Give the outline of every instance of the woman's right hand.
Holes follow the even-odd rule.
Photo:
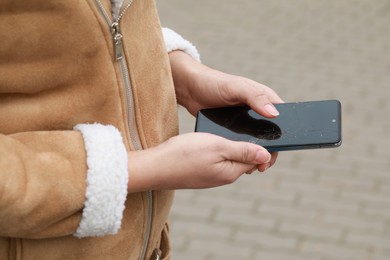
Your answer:
[[[271,154],[262,147],[255,144],[244,142],[235,142],[215,135],[203,133],[189,133],[170,138],[169,140],[155,147],[143,150],[129,152],[129,180],[128,189],[129,193],[150,190],[167,190],[192,188],[190,189],[209,188],[232,183],[236,180],[244,173],[257,169],[262,172],[274,164],[278,153]]]

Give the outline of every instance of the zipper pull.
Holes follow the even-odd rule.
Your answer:
[[[114,44],[115,60],[117,61],[121,60],[124,56],[123,50],[122,39],[123,37],[119,29],[119,24],[118,22],[114,22],[111,26],[111,31],[113,38]]]
[[[156,248],[152,253],[151,260],[161,260],[162,258],[161,259],[162,255],[162,251],[160,249]]]

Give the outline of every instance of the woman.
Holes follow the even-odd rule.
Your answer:
[[[5,0],[0,3],[0,31],[2,40],[0,53],[0,259],[170,259],[167,219],[172,201],[174,189],[212,187],[232,183],[244,173],[257,169],[263,172],[274,163],[277,156],[254,144],[229,141],[213,135],[194,133],[177,136],[177,103],[184,106],[194,115],[202,108],[246,104],[265,116],[274,117],[279,115],[272,103],[283,102],[270,88],[247,79],[222,73],[201,64],[195,47],[170,29],[161,29],[154,0],[114,1],[104,0],[68,1],[41,0],[21,1]]]

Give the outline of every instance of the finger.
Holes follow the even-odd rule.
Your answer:
[[[257,166],[256,166],[251,169],[245,172],[245,174],[249,175],[253,173],[253,172],[257,170]]]
[[[271,167],[275,164],[278,157],[278,154],[280,153],[276,152],[272,152],[271,154],[270,167]]]
[[[257,168],[259,172],[265,172],[271,165],[270,163],[266,163],[264,164],[258,165]]]
[[[267,87],[264,86],[265,90],[264,88],[262,92],[260,89],[255,90],[253,94],[249,97],[248,101],[248,105],[256,112],[264,116],[272,118],[278,116],[279,112],[274,105],[276,103],[283,103],[283,102],[275,92]]]
[[[278,103],[284,103],[284,101],[270,88],[266,86],[251,80],[245,80],[244,82],[246,83],[245,87],[237,88],[237,96],[239,100],[248,105],[256,112],[264,116],[272,118],[278,116],[279,113],[273,104]]]
[[[253,171],[257,170],[257,169],[256,165],[249,164],[237,162],[233,162],[233,165],[231,169],[234,172],[238,173],[240,176],[244,174],[249,174],[253,173]]]
[[[256,82],[255,81],[253,86],[251,98],[255,100],[255,104],[256,103],[256,99],[261,103],[264,97],[265,99],[266,100],[264,104],[269,102],[270,103],[284,103],[284,102],[278,95],[274,90],[266,86]]]
[[[278,153],[276,152],[272,152],[271,154],[271,158],[270,162],[263,164],[257,166],[257,168],[260,172],[264,172],[274,165],[278,156]]]

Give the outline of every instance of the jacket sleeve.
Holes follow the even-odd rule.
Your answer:
[[[190,42],[174,31],[168,28],[162,28],[162,31],[166,49],[168,53],[176,50],[180,50],[186,53],[199,62],[201,62],[199,53],[196,47]]]
[[[11,135],[0,135],[0,236],[6,237],[29,238],[42,238],[62,236],[73,234],[79,237],[108,235],[117,232],[120,227],[127,191],[127,153],[120,134],[118,130],[112,126],[105,126],[97,124],[77,125],[73,131],[48,131],[19,133]]]

